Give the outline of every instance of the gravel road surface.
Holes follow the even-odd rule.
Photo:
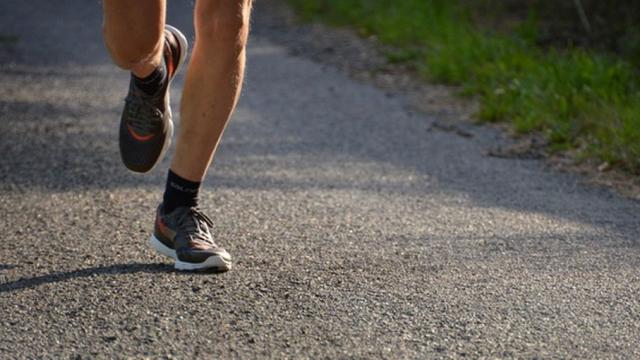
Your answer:
[[[234,270],[221,275],[181,273],[147,247],[154,211],[162,193],[168,160],[147,176],[130,174],[119,161],[117,126],[129,75],[112,66],[102,43],[100,2],[80,0],[1,0],[0,11],[0,358],[388,358],[513,357],[640,358],[640,203],[624,199],[606,189],[583,186],[579,177],[552,172],[541,161],[493,158],[483,154],[501,135],[488,128],[469,126],[470,137],[440,129],[438,114],[414,112],[406,99],[354,80],[341,70],[291,51],[279,32],[296,32],[295,27],[267,26],[271,0],[258,1],[244,94],[208,177],[202,203],[215,220],[217,237],[234,257]],[[192,1],[171,1],[169,20],[191,36]],[[173,87],[175,116],[183,80],[181,73]]]

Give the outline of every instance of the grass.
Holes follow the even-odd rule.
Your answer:
[[[507,34],[476,26],[470,11],[455,0],[289,0],[304,18],[323,20],[335,25],[349,25],[364,35],[375,34],[379,40],[398,49],[387,55],[391,62],[409,62],[414,64],[426,79],[462,86],[465,93],[477,96],[480,100],[479,119],[486,121],[510,121],[519,133],[541,132],[549,139],[552,150],[577,149],[582,156],[599,159],[634,174],[640,174],[640,86],[637,80],[637,70],[623,59],[579,49],[542,49],[536,46],[536,29],[534,21],[523,21]]]

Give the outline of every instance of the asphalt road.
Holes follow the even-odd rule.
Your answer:
[[[302,54],[293,56],[273,32],[287,29],[260,25],[270,10],[268,0],[258,1],[245,90],[206,183],[203,205],[215,219],[217,237],[234,257],[234,270],[221,275],[181,274],[147,247],[155,207],[160,199],[168,160],[147,176],[130,174],[120,163],[117,147],[117,125],[128,76],[111,65],[101,41],[99,2],[79,0],[1,0],[0,11],[0,358],[110,358],[114,357],[237,358],[374,358],[515,357],[638,358],[640,338],[640,204],[620,197],[607,190],[582,185],[580,177],[552,172],[541,161],[491,158],[483,154],[500,135],[487,128],[473,126],[471,138],[432,128],[439,115],[412,112],[407,100],[356,81],[335,68],[309,60]],[[192,1],[170,1],[170,23],[189,30]],[[174,84],[174,102],[180,97],[182,74]]]

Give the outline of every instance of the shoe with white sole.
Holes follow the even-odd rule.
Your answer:
[[[231,268],[231,257],[227,251],[215,244],[210,232],[213,222],[199,209],[195,207],[178,207],[170,213],[164,215],[161,204],[157,210],[154,231],[150,241],[150,246],[160,253],[171,258],[175,259],[175,268],[179,270],[192,271],[202,271],[225,272]]]

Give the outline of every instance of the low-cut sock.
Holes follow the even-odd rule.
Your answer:
[[[198,205],[198,196],[201,185],[201,182],[194,182],[181,177],[169,169],[163,200],[162,210],[165,214],[171,212],[177,208],[186,206],[190,207],[194,207]]]
[[[131,75],[136,87],[141,90],[146,94],[150,96],[156,94],[164,85],[167,80],[167,69],[165,61],[163,59],[158,67],[152,71],[152,73],[147,76],[143,78],[138,77],[132,73]]]

